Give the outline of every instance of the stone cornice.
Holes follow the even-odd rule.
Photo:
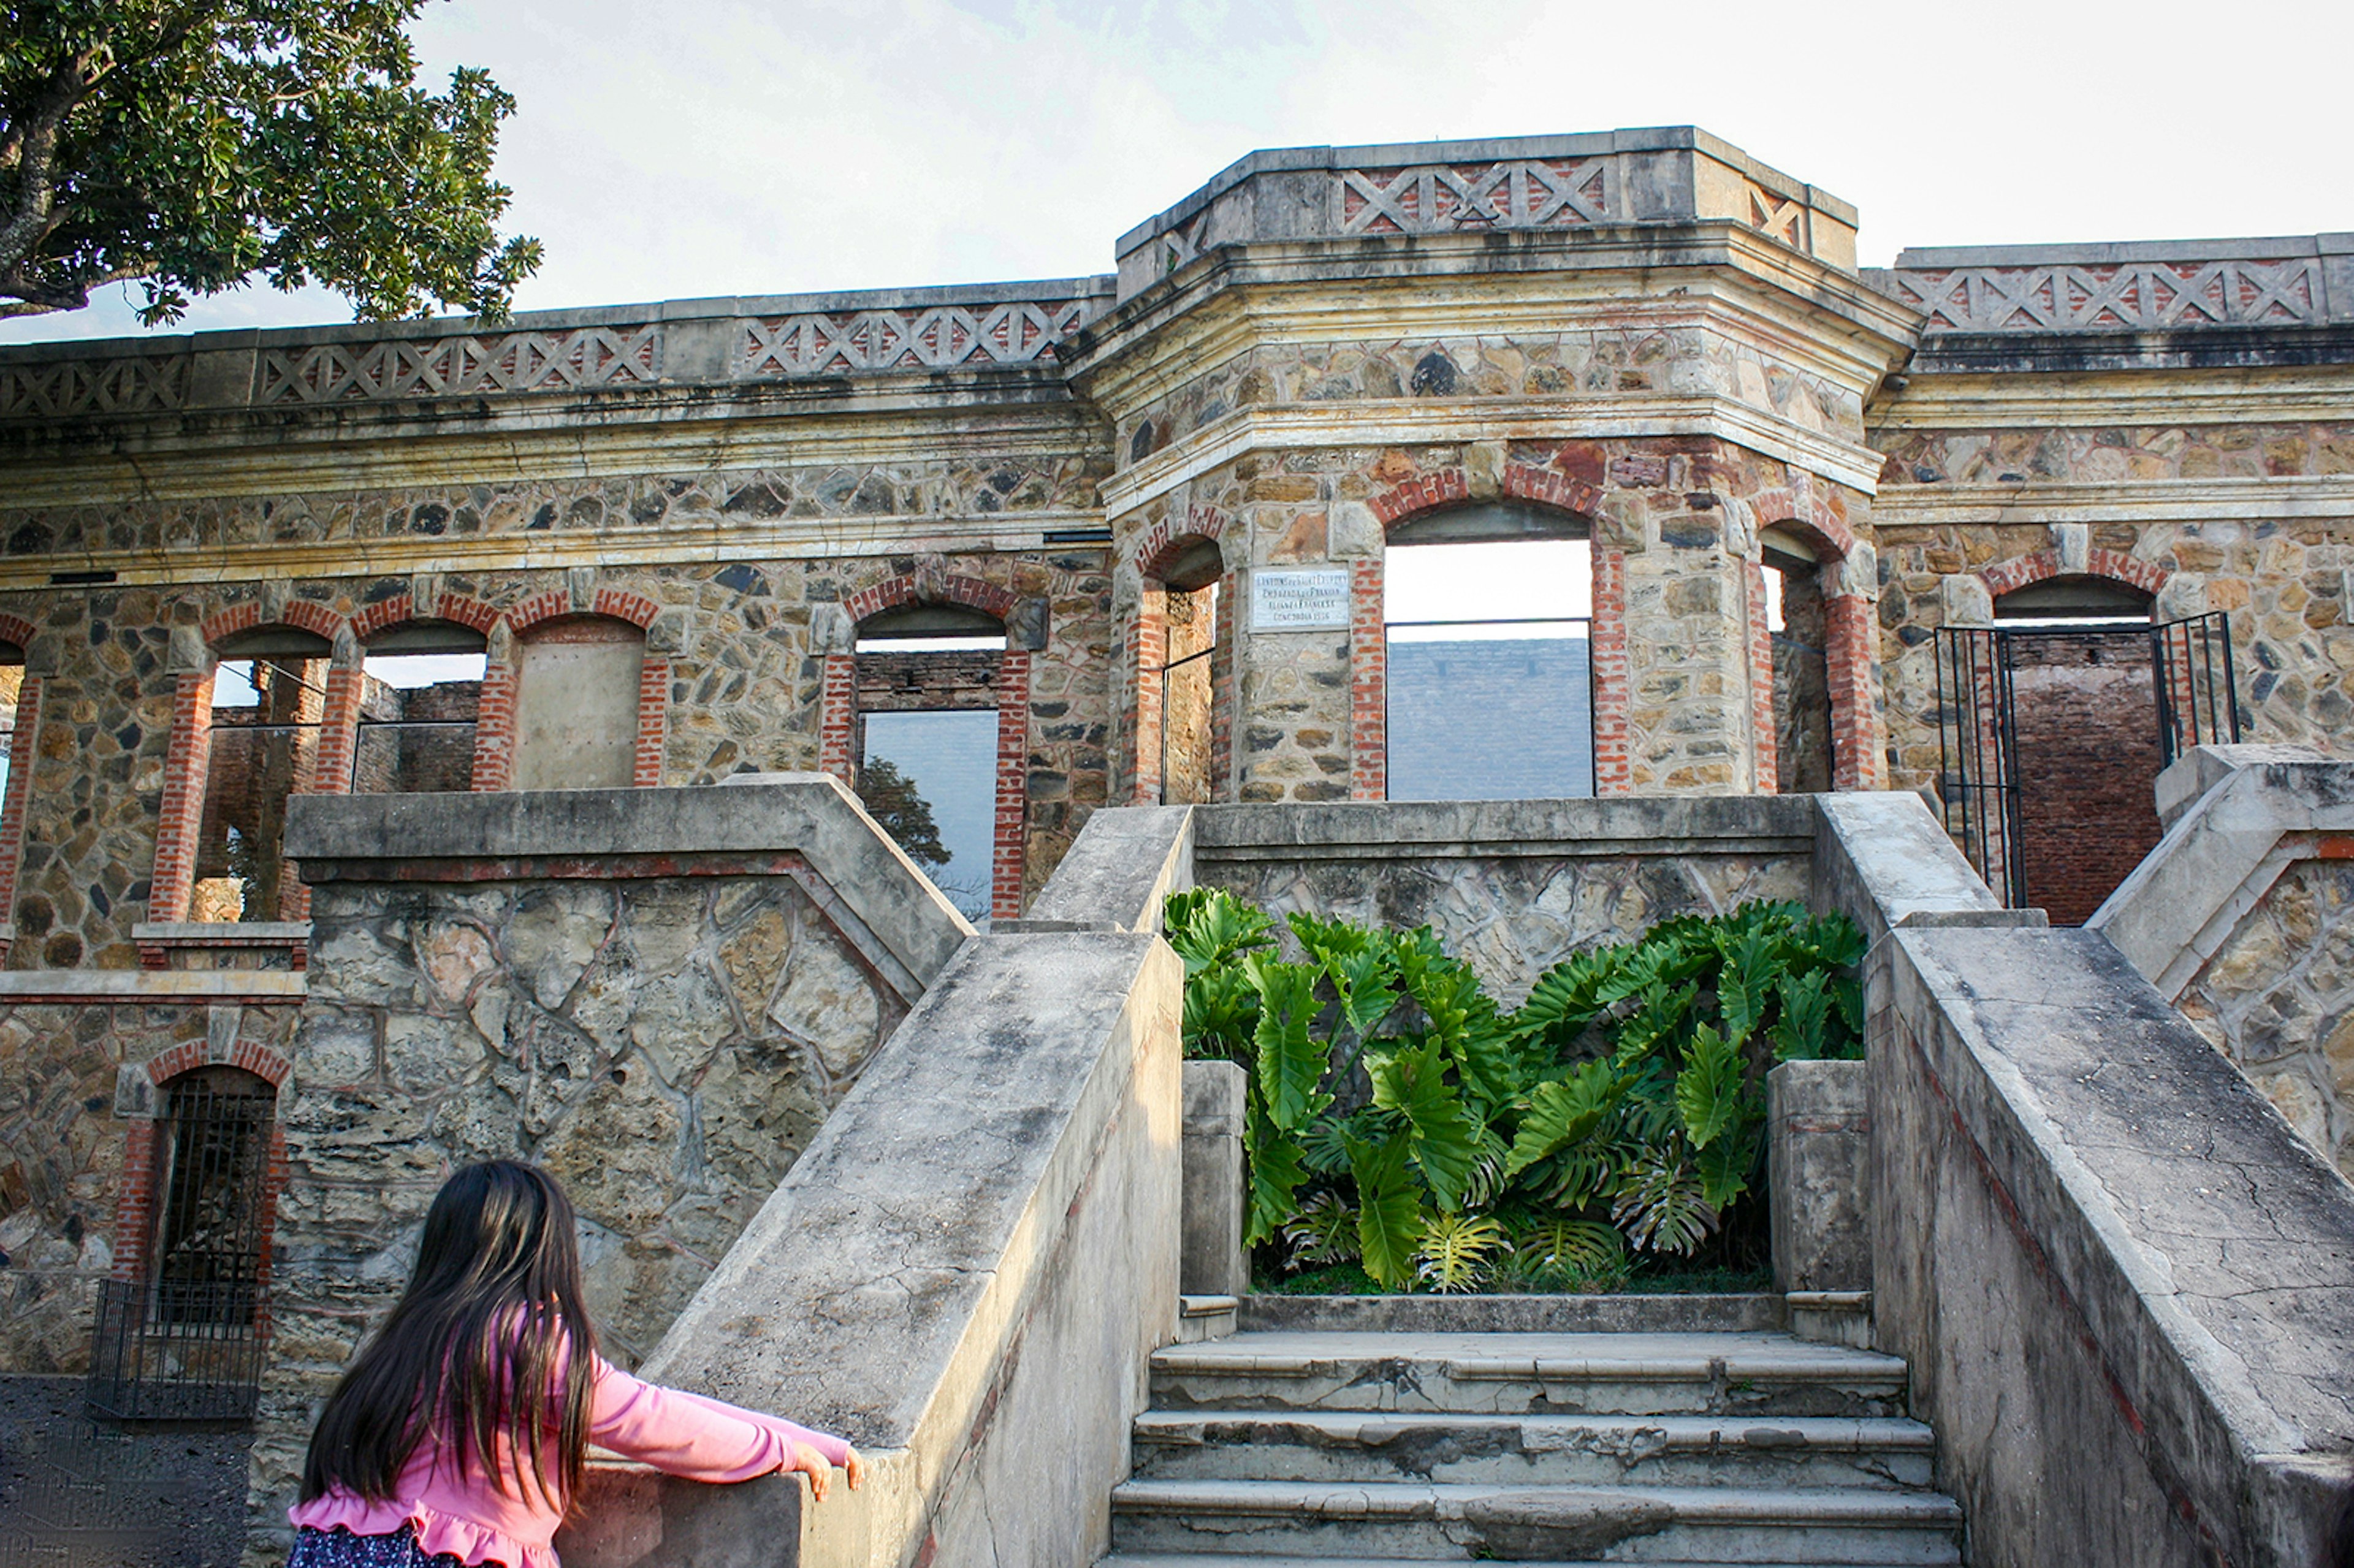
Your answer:
[[[736,415],[646,423],[543,423],[535,428],[461,433],[372,433],[364,437],[216,444],[197,440],[0,463],[0,495],[15,508],[599,477],[896,462],[907,463],[1108,453],[1109,437],[1090,410],[1066,398],[1050,403],[960,408],[810,408],[794,417]]]
[[[1102,484],[1105,513],[1115,518],[1252,450],[1429,444],[1441,442],[1702,435],[1723,440],[1868,495],[1875,491],[1883,460],[1879,453],[1814,432],[1733,399],[1663,396],[1582,397],[1411,399],[1243,408],[1195,431]]]
[[[2169,480],[2065,483],[1896,485],[1881,489],[1872,505],[1875,526],[1974,525],[2218,521],[2251,523],[2300,519],[2354,519],[2354,476]]]
[[[185,548],[56,553],[35,556],[0,557],[0,591],[52,588],[50,573],[68,569],[113,572],[115,585],[153,585],[546,569],[574,567],[686,565],[748,560],[837,560],[849,556],[913,554],[1104,549],[1106,545],[1050,541],[1048,534],[1100,529],[1104,515],[1093,509],[1044,509],[1015,514],[965,514],[745,521],[717,517],[683,522],[673,518],[642,532],[508,533],[464,537],[408,535],[302,543],[268,542],[207,545]]]
[[[1225,355],[1189,337],[1239,330],[1226,297],[1246,292],[1242,313],[1258,334],[1284,342],[1396,336],[1406,334],[1468,335],[1482,329],[1506,331],[1516,312],[1549,337],[1562,330],[1564,309],[1622,325],[1628,314],[1696,298],[1699,312],[1732,300],[1758,319],[1770,320],[1827,375],[1866,392],[1913,348],[1919,317],[1853,277],[1733,225],[1715,222],[1670,229],[1607,228],[1573,234],[1437,235],[1394,245],[1305,241],[1228,246],[1204,256],[1076,333],[1063,353],[1074,385],[1116,418],[1141,402],[1133,387],[1173,384],[1163,357],[1213,365]],[[1207,325],[1179,330],[1197,312]],[[1694,280],[1707,277],[1705,291],[1693,294]]]
[[[2007,373],[1914,376],[1902,391],[1875,401],[1866,411],[1866,425],[1872,431],[2030,429],[2049,428],[2325,422],[2354,422],[2354,365],[2290,369],[2268,368],[2130,372],[2031,378]]]

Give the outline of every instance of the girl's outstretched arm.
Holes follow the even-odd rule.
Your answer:
[[[647,1383],[598,1358],[592,1368],[591,1443],[674,1475],[708,1481],[737,1482],[775,1470],[802,1470],[811,1476],[813,1493],[822,1499],[830,1487],[832,1465],[842,1465],[854,1488],[863,1478],[864,1466],[845,1440],[705,1397]]]

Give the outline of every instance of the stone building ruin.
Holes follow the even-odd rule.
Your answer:
[[[1312,840],[1331,863],[1414,859],[1346,824],[1458,823],[1443,801],[1562,800],[1576,833],[1491,808],[1532,842],[1584,837],[1702,871],[1592,875],[1574,913],[1468,875],[1436,909],[1504,980],[1562,950],[1748,888],[1843,897],[1800,796],[1918,794],[1952,842],[1956,926],[2050,916],[2033,941],[2116,945],[2332,1166],[2354,1167],[2354,999],[2343,967],[2349,844],[2327,761],[2354,742],[2354,235],[1903,251],[1889,270],[1857,266],[1855,208],[1691,127],[1481,142],[1257,152],[1117,240],[1108,274],[999,284],[758,298],[0,349],[0,677],[8,759],[0,833],[0,1382],[85,1377],[175,1277],[213,1291],[183,1316],[220,1330],[207,1417],[253,1420],[252,1509],[264,1545],[320,1375],[342,1361],[450,1162],[522,1151],[558,1168],[582,1200],[599,1305],[620,1354],[673,1364],[769,1201],[890,1045],[990,940],[1041,944],[1036,983],[1110,986],[1100,1031],[1159,1027],[1149,911],[1107,917],[1056,873],[1106,808],[1200,808],[1176,860],[1279,903],[1345,886],[1282,857]],[[2232,746],[2271,747],[2270,834],[2197,927],[2146,936],[2165,776],[2201,779]],[[1580,601],[1459,616],[1545,625],[1511,636],[1401,613],[1405,582],[1438,553],[1539,548],[1575,563]],[[911,863],[816,775],[855,789],[885,760],[925,798],[940,858]]]

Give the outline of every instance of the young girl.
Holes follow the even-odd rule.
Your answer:
[[[462,1169],[440,1192],[425,1221],[419,1258],[407,1289],[375,1338],[358,1353],[326,1404],[311,1443],[299,1502],[289,1513],[300,1533],[288,1568],[559,1567],[550,1542],[581,1485],[589,1443],[676,1475],[716,1483],[738,1481],[778,1470],[804,1470],[822,1500],[838,1464],[854,1489],[863,1480],[863,1462],[844,1441],[777,1418],[637,1381],[603,1360],[584,1308],[572,1204],[550,1176],[522,1163],[497,1160]]]

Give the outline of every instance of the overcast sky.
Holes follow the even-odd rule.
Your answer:
[[[1173,0],[1108,6],[1050,0],[434,0],[418,35],[429,70],[483,65],[520,100],[503,136],[500,175],[516,192],[507,228],[543,238],[547,261],[517,297],[519,309],[1108,272],[1116,237],[1256,147],[1479,137],[1693,122],[1861,207],[1863,260],[1884,264],[1902,246],[2288,234],[2354,229],[2345,80],[2354,23],[2347,0],[2062,0],[1839,5],[1714,0],[1597,5],[1496,0]],[[251,289],[198,303],[176,331],[349,320],[340,298]],[[121,291],[91,311],[0,323],[0,342],[138,332]]]

